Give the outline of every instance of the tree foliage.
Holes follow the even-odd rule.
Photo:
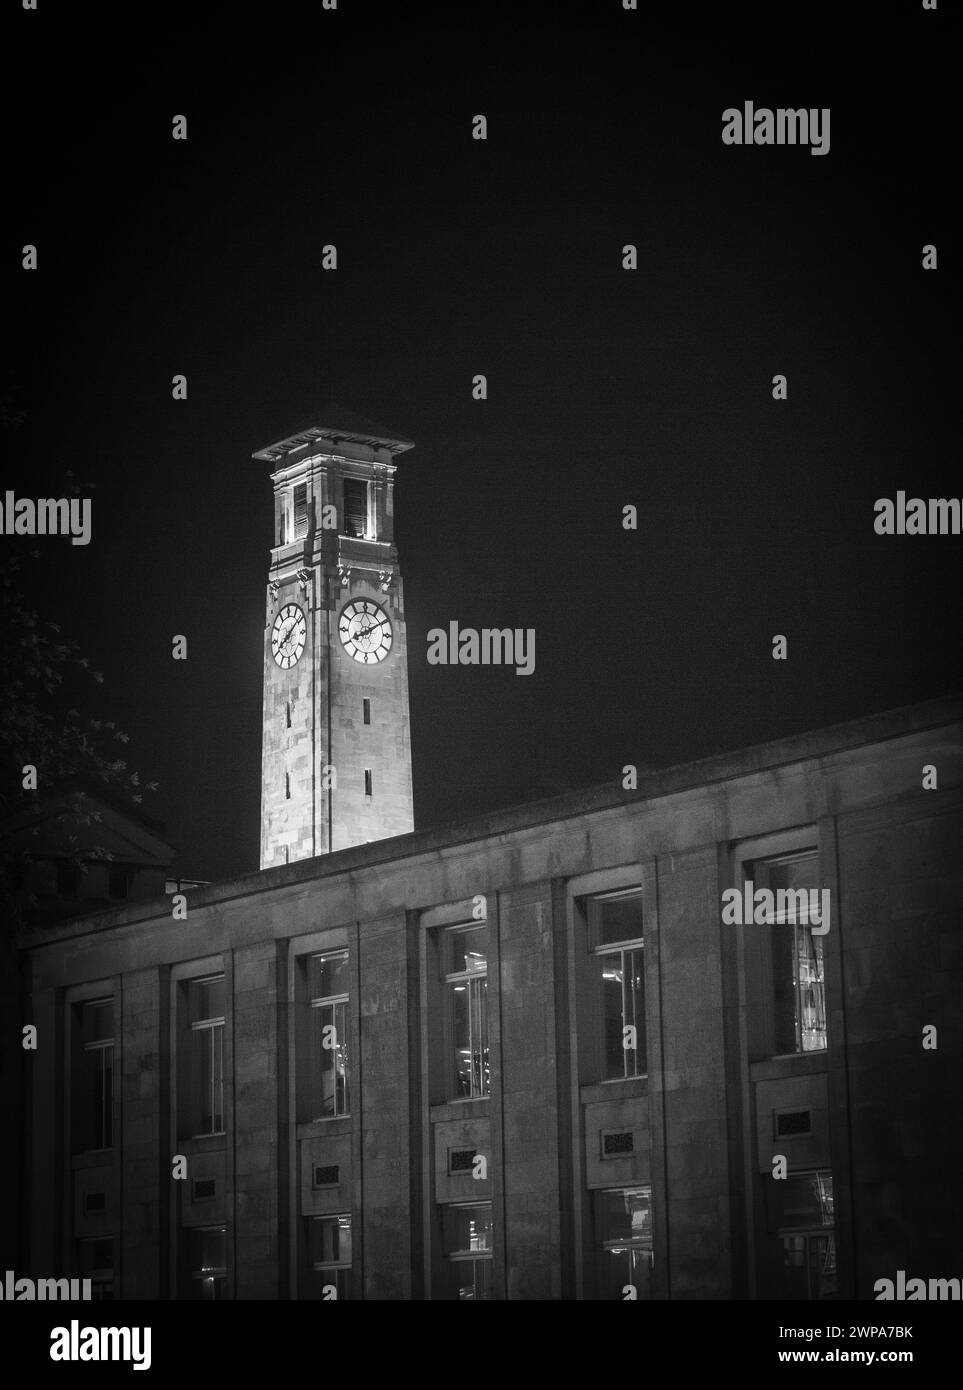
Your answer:
[[[126,754],[127,734],[112,720],[95,717],[90,711],[95,685],[103,685],[103,674],[94,669],[76,641],[64,633],[60,624],[44,618],[25,594],[35,588],[29,582],[31,567],[43,564],[43,554],[32,537],[3,536],[0,563],[0,646],[4,655],[0,676],[0,895],[5,917],[20,922],[32,905],[19,886],[34,858],[42,857],[43,825],[37,824],[33,848],[19,834],[15,844],[8,827],[34,806],[37,810],[49,794],[62,792],[66,798],[67,824],[60,820],[81,872],[80,839],[75,831],[99,818],[86,802],[78,786],[103,790],[124,803],[141,804],[145,790],[154,790],[157,783],[142,784],[138,772],[130,768]],[[15,391],[8,386],[0,395],[0,432],[4,446],[23,422],[26,413],[15,408]],[[89,832],[83,836],[83,859],[112,857]],[[61,495],[80,494],[80,481],[68,471]],[[38,782],[35,792],[24,788],[26,768],[36,767]],[[94,486],[84,483],[85,495]]]

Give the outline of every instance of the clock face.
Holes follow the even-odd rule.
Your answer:
[[[339,619],[339,637],[348,655],[360,663],[372,665],[383,661],[390,652],[393,638],[389,617],[378,604],[370,600],[361,599],[350,602],[342,612]]]
[[[306,618],[301,608],[295,604],[288,604],[281,608],[274,622],[272,634],[272,650],[275,662],[283,669],[288,669],[296,664],[303,652],[306,640]]]

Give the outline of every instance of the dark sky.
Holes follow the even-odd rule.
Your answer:
[[[273,519],[268,468],[249,455],[334,399],[418,443],[399,463],[396,530],[406,591],[416,823],[421,827],[616,777],[624,763],[672,764],[958,689],[960,537],[876,537],[872,503],[880,496],[961,494],[953,455],[960,366],[951,345],[957,286],[950,199],[956,77],[948,6],[724,5],[710,22],[689,5],[547,4],[419,6],[321,5],[41,4],[35,15],[7,7],[3,34],[15,83],[7,98],[6,361],[30,413],[5,473],[17,495],[49,495],[68,466],[95,485],[91,545],[49,539],[33,599],[77,637],[106,678],[91,700],[130,732],[130,761],[161,787],[144,807],[166,823],[183,874],[214,878],[257,868],[263,599]],[[462,625],[536,628],[536,673],[426,665],[426,631],[453,618]],[[831,151],[723,146],[721,111],[750,99],[758,106],[831,107]],[[41,249],[37,274],[18,269],[24,242]],[[789,661],[772,662],[772,634],[789,635]],[[939,271],[921,271],[921,246],[938,244]],[[189,661],[171,661],[172,634],[189,636]],[[321,271],[321,246],[338,245],[339,271]],[[621,270],[623,243],[638,244],[639,271]],[[189,401],[171,401],[174,373],[188,375]],[[170,139],[172,115],[188,116],[188,142]],[[771,400],[774,373],[788,375],[789,401]],[[621,507],[639,507],[639,531],[621,530]],[[474,374],[488,375],[489,401],[471,400]],[[470,139],[474,114],[488,116],[488,142]]]

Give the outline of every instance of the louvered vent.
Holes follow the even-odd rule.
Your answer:
[[[303,538],[307,533],[307,484],[298,484],[293,491],[294,527],[295,538]]]
[[[85,1193],[83,1201],[84,1209],[84,1214],[92,1214],[106,1211],[106,1194],[102,1191],[98,1192],[89,1192]]]
[[[794,1111],[787,1111],[775,1114],[775,1131],[776,1137],[785,1137],[811,1133],[811,1110],[806,1109]]]
[[[313,1185],[315,1188],[337,1186],[340,1180],[339,1173],[339,1165],[314,1165]]]
[[[632,1131],[604,1133],[602,1137],[602,1153],[604,1158],[614,1157],[634,1152],[634,1140]]]
[[[476,1152],[473,1148],[455,1149],[449,1151],[449,1173],[454,1174],[472,1171]]]
[[[212,1178],[200,1178],[193,1181],[193,1200],[197,1201],[210,1200],[216,1196],[216,1179]]]
[[[345,534],[355,537],[364,537],[367,529],[367,483],[361,480],[346,478],[344,482],[344,498]]]

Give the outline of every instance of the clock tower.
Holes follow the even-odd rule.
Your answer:
[[[393,534],[395,458],[414,445],[373,423],[331,405],[303,427],[252,455],[270,465],[274,492],[274,536],[266,594],[260,863],[262,869],[413,830],[407,666],[403,592]]]

